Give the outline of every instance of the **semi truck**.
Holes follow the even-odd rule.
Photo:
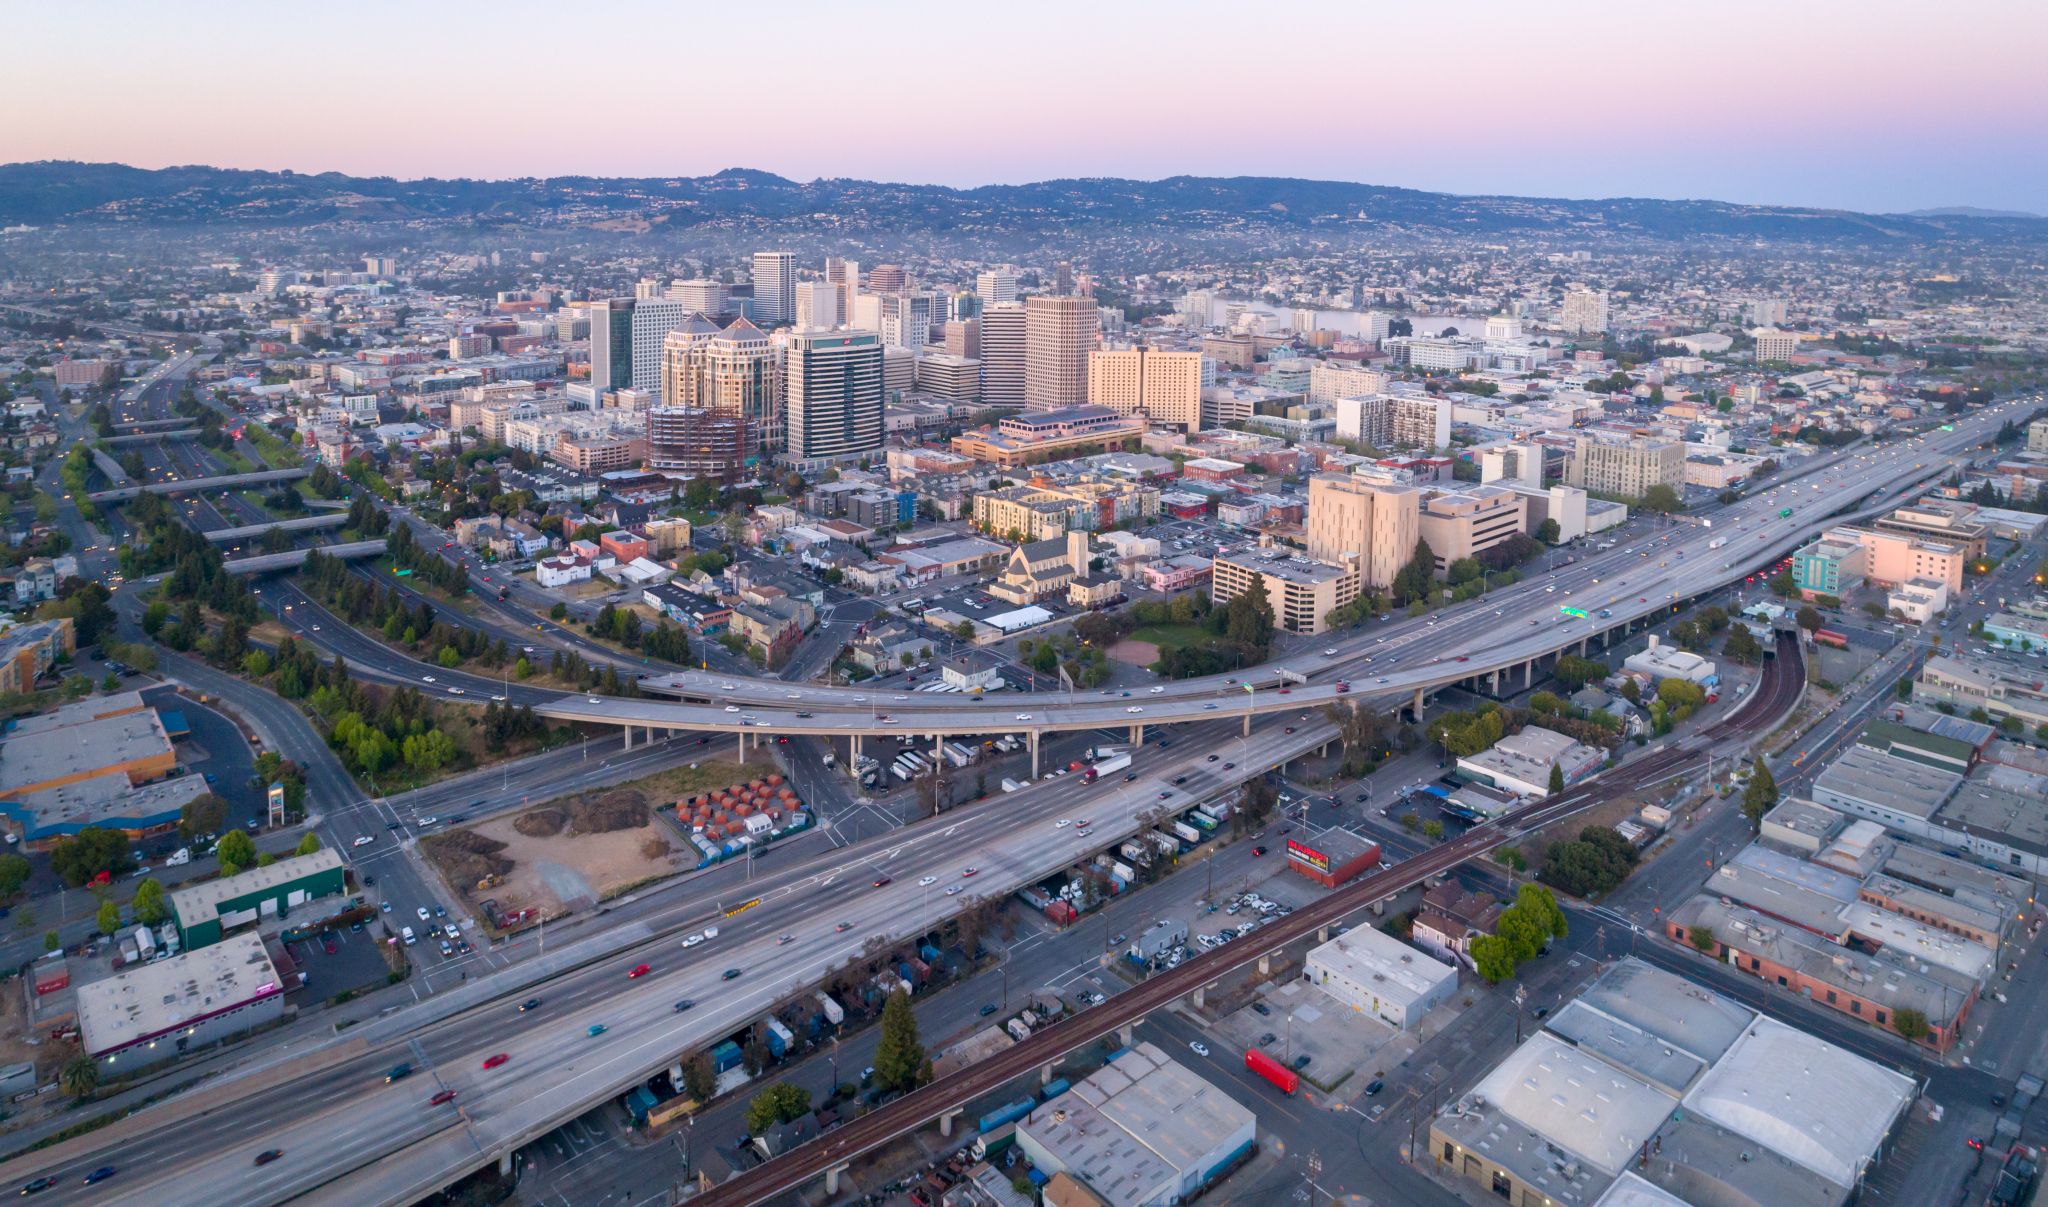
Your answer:
[[[1194,827],[1182,821],[1174,821],[1171,826],[1172,833],[1182,841],[1190,845],[1197,845],[1202,841],[1203,835]]]
[[[1709,543],[1709,549],[1718,549],[1725,546],[1728,542],[1728,538],[1724,536],[1716,538]]]
[[[1290,1096],[1297,1092],[1299,1083],[1298,1073],[1256,1049],[1246,1049],[1245,1058],[1246,1068]]]
[[[1097,761],[1114,757],[1118,755],[1130,753],[1130,747],[1126,744],[1105,744],[1090,746],[1085,752],[1088,760]]]
[[[1126,769],[1131,765],[1132,759],[1128,753],[1122,753],[1102,760],[1085,769],[1083,776],[1083,783],[1092,783],[1102,776]]]
[[[1004,1124],[992,1131],[977,1137],[972,1147],[972,1154],[977,1161],[985,1161],[1000,1154],[1015,1143],[1016,1124],[1012,1122]]]

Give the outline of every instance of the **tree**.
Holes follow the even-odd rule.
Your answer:
[[[1247,589],[1232,599],[1226,607],[1225,636],[1248,651],[1256,651],[1261,659],[1270,646],[1274,631],[1274,611],[1265,588],[1263,576],[1253,576]]]
[[[1716,938],[1712,928],[1704,925],[1694,925],[1689,928],[1687,934],[1688,942],[1699,951],[1711,954],[1716,944]]]
[[[716,1069],[709,1056],[700,1052],[683,1065],[683,1084],[679,1088],[684,1094],[700,1103],[708,1102],[716,1092]]]
[[[256,847],[249,835],[241,829],[234,829],[222,834],[215,851],[216,858],[222,866],[222,875],[233,875],[227,870],[231,865],[236,871],[254,865],[256,858]]]
[[[182,836],[189,840],[196,838],[201,835],[219,833],[227,815],[228,804],[225,799],[212,792],[206,792],[187,803],[181,810],[179,827]]]
[[[917,1023],[907,994],[897,990],[888,996],[881,1017],[881,1033],[874,1061],[875,1081],[882,1090],[907,1092],[929,1081],[931,1074],[931,1063],[920,1040]]]
[[[1724,644],[1723,651],[1725,655],[1735,661],[1746,664],[1754,664],[1762,658],[1762,648],[1749,628],[1745,625],[1738,625],[1733,628]]]
[[[121,924],[121,911],[118,903],[109,898],[101,900],[96,915],[96,926],[102,935],[113,936]]]
[[[1496,935],[1480,934],[1471,940],[1469,951],[1479,975],[1492,984],[1498,984],[1514,974],[1516,963],[1511,944],[1506,940]]]
[[[154,878],[146,878],[138,885],[132,904],[133,912],[137,921],[145,925],[153,926],[165,920],[169,913],[165,900],[165,893],[161,884]]]
[[[56,952],[61,946],[61,940],[56,930],[46,931],[43,938],[43,944],[45,952]]]
[[[1552,670],[1552,677],[1569,692],[1575,692],[1590,682],[1606,678],[1610,672],[1608,664],[1566,653],[1558,658]]]
[[[0,856],[0,899],[10,898],[21,890],[28,882],[32,873],[32,866],[27,859],[19,855],[9,853]]]
[[[1645,491],[1640,500],[1641,509],[1668,514],[1682,511],[1686,508],[1677,490],[1668,484],[1658,483],[1652,485]]]
[[[1762,818],[1778,803],[1779,793],[1770,771],[1760,756],[1753,761],[1751,778],[1745,789],[1742,808],[1753,829],[1760,831]]]
[[[1546,518],[1539,525],[1534,535],[1537,540],[1546,544],[1554,545],[1558,543],[1561,535],[1561,530],[1557,521],[1553,518]]]
[[[320,839],[316,833],[309,831],[302,836],[297,846],[295,853],[300,856],[310,855],[318,851],[321,847]]]
[[[99,1081],[99,1063],[91,1056],[81,1053],[66,1063],[60,1071],[59,1082],[64,1091],[79,1099],[89,1097],[97,1088]]]
[[[130,866],[128,841],[121,832],[97,827],[86,827],[71,837],[59,839],[51,851],[51,866],[71,887],[82,887],[99,876],[118,873]]]
[[[769,1087],[757,1094],[750,1100],[746,1115],[746,1126],[751,1134],[760,1135],[776,1124],[793,1121],[810,1111],[811,1095],[809,1090],[786,1081]]]
[[[1427,599],[1434,586],[1435,556],[1427,541],[1418,539],[1408,562],[1396,573],[1392,586],[1396,602],[1404,605]]]
[[[1550,770],[1547,789],[1549,794],[1554,795],[1562,792],[1565,788],[1564,776],[1560,765],[1553,763]]]
[[[1924,1013],[1916,1008],[1896,1008],[1892,1015],[1892,1026],[1896,1033],[1907,1040],[1916,1042],[1926,1037],[1930,1032],[1928,1021]]]
[[[1821,628],[1824,622],[1824,618],[1817,608],[1810,605],[1806,605],[1799,608],[1794,618],[1799,627],[1811,633]]]

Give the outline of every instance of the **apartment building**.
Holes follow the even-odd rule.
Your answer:
[[[701,334],[702,316],[694,316],[689,328],[665,336],[663,401],[670,407],[712,410],[744,417],[762,453],[777,452],[783,443],[782,407],[786,392],[782,351],[757,326],[742,316],[711,336]]]
[[[751,421],[742,414],[702,407],[657,406],[647,412],[648,463],[653,469],[715,478],[723,482],[736,481],[756,452],[757,444]]]
[[[1321,474],[1310,477],[1305,546],[1310,557],[1331,564],[1355,563],[1365,589],[1387,588],[1412,555],[1420,532],[1421,491],[1414,487],[1386,480],[1336,474]]]
[[[1871,523],[1872,528],[1941,544],[1961,547],[1967,559],[1984,557],[1991,534],[1991,525],[1980,519],[1978,506],[1961,500],[1923,499],[1916,503],[1901,507]]]
[[[1349,565],[1335,565],[1288,554],[1280,549],[1254,549],[1219,555],[1212,563],[1211,593],[1213,601],[1220,606],[1252,589],[1253,582],[1262,583],[1268,601],[1273,609],[1276,627],[1295,634],[1314,635],[1326,631],[1328,614],[1355,600],[1361,588],[1356,558]]]
[[[1088,402],[1127,416],[1140,416],[1155,424],[1170,425],[1184,431],[1196,431],[1201,422],[1203,358],[1198,352],[1172,352],[1140,347],[1092,351],[1088,358]]]
[[[1389,379],[1384,372],[1364,365],[1345,361],[1316,361],[1310,368],[1307,389],[1309,402],[1333,406],[1341,399],[1360,398],[1388,390]]]
[[[919,357],[916,362],[916,385],[920,393],[948,401],[972,404],[980,399],[982,362],[966,355],[935,354]]]
[[[1619,438],[1582,434],[1578,435],[1567,469],[1567,483],[1577,488],[1627,498],[1641,498],[1652,486],[1663,485],[1677,491],[1683,488],[1685,476],[1684,444],[1671,440],[1643,437]]]
[[[1797,352],[1802,341],[1797,334],[1773,328],[1766,328],[1752,332],[1755,343],[1755,360],[1760,363],[1789,361]]]
[[[1022,408],[1026,400],[1027,312],[1021,303],[1006,303],[987,307],[979,318],[979,338],[982,366],[982,402],[987,407]]]
[[[1822,540],[1827,543],[1856,542],[1864,553],[1862,571],[1864,578],[1880,586],[1895,587],[1921,578],[1943,583],[1951,595],[1960,594],[1967,557],[1964,546],[1922,539],[1907,533],[1860,526],[1842,526],[1828,531]]]
[[[1567,332],[1575,334],[1605,333],[1609,326],[1609,299],[1606,292],[1578,288],[1566,293],[1560,309],[1560,325]]]

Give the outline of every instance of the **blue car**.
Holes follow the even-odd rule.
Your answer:
[[[92,1185],[110,1178],[116,1174],[116,1168],[112,1166],[106,1166],[95,1170],[83,1178],[83,1185]]]
[[[591,1037],[596,1037],[604,1034],[607,1030],[607,1026],[603,1024],[593,1024],[588,1027],[587,1034]]]

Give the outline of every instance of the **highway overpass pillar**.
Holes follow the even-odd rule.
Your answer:
[[[1251,712],[1247,711],[1244,716],[1242,733],[1244,737],[1248,738],[1251,732],[1252,716]]]
[[[934,733],[931,737],[934,743],[933,754],[934,765],[938,765],[944,758],[943,735]]]
[[[1269,975],[1270,969],[1270,953],[1260,956],[1258,963],[1258,971],[1261,976]]]
[[[1120,1027],[1118,1032],[1120,1047],[1130,1047],[1134,1037],[1134,1025],[1127,1023]]]
[[[942,1113],[939,1119],[940,1133],[942,1137],[950,1137],[953,1133],[954,1120],[962,1113],[962,1108],[956,1108]]]
[[[851,736],[851,744],[849,765],[855,763],[861,755],[861,735],[857,733]]]
[[[1041,1086],[1049,1085],[1053,1079],[1054,1066],[1049,1063],[1040,1067]]]
[[[1194,990],[1191,1000],[1197,1009],[1201,1009],[1205,1007],[1205,987],[1199,986]]]
[[[828,1196],[838,1195],[840,1176],[848,1169],[847,1165],[842,1164],[828,1169],[825,1176],[825,1189]]]
[[[1425,706],[1425,690],[1419,686],[1415,691],[1411,706],[1412,715],[1414,723],[1419,725],[1424,722]]]
[[[629,725],[622,726],[623,732],[623,751],[631,751],[633,747],[633,726]]]
[[[1027,731],[1027,740],[1031,761],[1032,779],[1036,780],[1040,774],[1040,732],[1036,730]]]
[[[1326,943],[1329,939],[1329,927],[1326,925],[1318,928],[1317,939],[1318,943]]]
[[[511,1175],[513,1171],[513,1153],[509,1151],[499,1157],[498,1166],[498,1173],[500,1177],[506,1177]]]
[[[745,763],[747,756],[747,735],[745,730],[740,730],[737,735],[738,762]]]
[[[1524,688],[1525,690],[1532,686],[1533,682],[1533,659],[1524,663]]]
[[[1145,729],[1144,724],[1131,725],[1130,736],[1130,742],[1134,750],[1142,747]]]

